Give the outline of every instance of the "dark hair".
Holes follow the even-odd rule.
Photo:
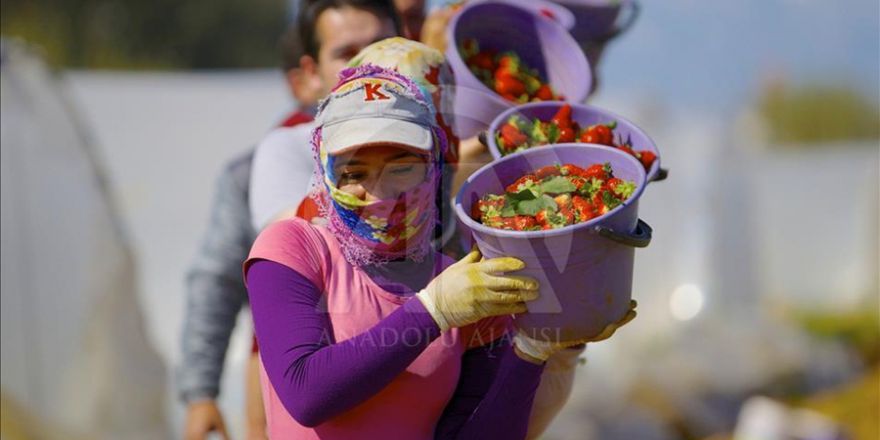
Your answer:
[[[297,67],[301,56],[307,54],[317,59],[320,48],[320,43],[317,38],[316,31],[317,22],[322,12],[331,8],[336,9],[344,7],[351,7],[372,12],[382,19],[386,17],[392,20],[396,34],[400,34],[402,30],[400,19],[394,7],[392,0],[303,0],[301,4],[296,27],[297,41],[290,45],[292,55],[296,55],[295,63],[288,65],[288,55],[284,56],[286,70]]]
[[[295,21],[288,25],[282,34],[279,40],[279,46],[281,58],[281,66],[284,72],[286,72],[299,67],[300,60],[304,52],[299,36],[298,27]]]

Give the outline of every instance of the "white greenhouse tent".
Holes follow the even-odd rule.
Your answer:
[[[163,400],[167,369],[148,342],[142,314],[137,301],[135,265],[88,138],[52,72],[32,49],[17,41],[2,41],[2,207],[2,439],[154,439],[167,437]]]

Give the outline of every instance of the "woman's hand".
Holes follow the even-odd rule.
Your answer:
[[[520,313],[527,311],[525,302],[538,298],[538,281],[528,277],[508,275],[500,275],[506,272],[520,270],[526,267],[522,261],[509,257],[503,257],[480,261],[482,255],[475,249],[461,260],[446,269],[425,288],[416,295],[422,302],[442,331],[466,325],[491,316]]]
[[[210,432],[217,432],[223,440],[228,440],[228,436],[222,416],[214,400],[203,400],[189,404],[187,411],[185,433],[186,440],[202,440],[207,439]]]
[[[625,316],[616,322],[609,324],[597,335],[593,337],[570,341],[558,342],[551,342],[532,339],[526,335],[526,333],[520,330],[514,337],[514,345],[518,355],[523,359],[535,363],[541,363],[545,361],[554,353],[565,348],[585,343],[602,341],[609,338],[615,333],[617,329],[632,321],[637,315],[636,308],[638,303],[634,300],[631,300],[629,309]]]

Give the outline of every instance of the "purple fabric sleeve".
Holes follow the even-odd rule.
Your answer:
[[[535,394],[541,379],[544,366],[531,363],[521,359],[515,354],[509,338],[505,337],[489,344],[466,351],[462,360],[462,371],[454,396],[447,405],[435,431],[435,439],[441,440],[454,439],[477,439],[490,438],[523,439],[527,436],[529,418]]]
[[[314,427],[370,398],[386,386],[414,360],[441,332],[419,300],[410,300],[366,332],[340,343],[335,343],[327,315],[319,310],[321,292],[309,281],[295,271],[278,263],[263,260],[255,262],[247,272],[248,287],[256,334],[267,375],[287,411],[302,425]],[[462,361],[462,372],[455,392],[437,426],[435,437],[439,439],[502,438],[525,438],[529,415],[543,367],[525,361],[516,356],[507,337],[499,341],[466,351]],[[424,336],[417,344],[376,345],[384,329],[402,330],[417,327]]]
[[[319,310],[321,293],[312,283],[292,269],[275,262],[263,260],[253,264],[248,271],[247,278],[256,336],[258,341],[265,370],[283,405],[295,420],[305,426],[314,427],[366,400],[380,391],[411,364],[428,345],[440,335],[440,329],[418,300],[409,301],[386,317],[368,331],[340,343],[335,343],[327,314]],[[381,341],[383,329],[395,329],[400,332],[416,327],[423,336],[416,345],[409,340],[391,345],[378,345],[376,341]]]

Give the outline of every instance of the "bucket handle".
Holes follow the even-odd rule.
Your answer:
[[[666,168],[662,168],[662,167],[658,169],[658,173],[654,176],[655,177],[649,181],[653,182],[656,182],[664,180],[668,177],[669,170]]]
[[[616,25],[614,29],[605,36],[601,38],[601,42],[606,43],[615,38],[629,29],[634,24],[640,13],[640,5],[637,0],[632,1],[623,4],[631,6],[627,9],[626,16],[619,25]]]
[[[595,229],[599,235],[624,245],[639,248],[643,248],[649,245],[652,238],[652,229],[647,223],[639,218],[635,230],[631,233],[620,233],[608,227],[600,225],[596,226]]]

